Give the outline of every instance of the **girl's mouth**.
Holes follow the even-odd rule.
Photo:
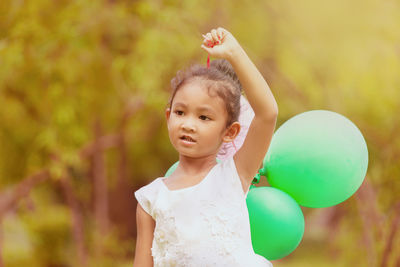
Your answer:
[[[195,140],[190,136],[186,135],[184,135],[180,137],[180,139],[187,142],[194,143],[197,141]]]

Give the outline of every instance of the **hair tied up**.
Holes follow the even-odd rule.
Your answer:
[[[216,59],[211,62],[210,67],[217,69],[219,71],[227,77],[229,77],[234,83],[241,92],[242,90],[242,86],[231,64],[227,60],[223,59]]]

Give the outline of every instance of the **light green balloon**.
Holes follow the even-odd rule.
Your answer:
[[[355,193],[362,183],[366,174],[368,163],[368,152],[366,143],[359,129],[347,118],[337,113],[323,110],[315,110],[300,114],[290,119],[279,128],[274,135],[268,152],[264,159],[264,167],[261,174],[266,175],[271,186],[278,188],[292,196],[302,206],[317,208],[332,206],[342,202]]]
[[[305,224],[303,214],[300,207],[293,198],[284,192],[278,189],[270,187],[252,187],[249,192],[246,200],[249,214],[252,242],[255,253],[263,256],[269,260],[276,260],[286,256],[296,249],[303,237]]]
[[[165,177],[168,177],[175,171],[179,164],[179,161],[176,162],[169,168],[165,174]]]

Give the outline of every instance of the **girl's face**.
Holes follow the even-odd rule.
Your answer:
[[[201,81],[192,81],[182,86],[176,93],[172,103],[171,109],[167,109],[166,114],[170,141],[173,145],[180,155],[196,158],[216,155],[222,143],[232,141],[236,134],[232,137],[232,129],[226,127],[228,115],[226,110],[224,101],[217,95],[211,96]]]

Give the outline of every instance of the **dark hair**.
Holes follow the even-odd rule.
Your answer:
[[[228,115],[227,126],[231,125],[233,122],[237,121],[240,113],[240,99],[242,88],[239,80],[230,63],[224,59],[218,59],[212,61],[209,68],[205,66],[197,64],[191,66],[185,70],[178,71],[177,75],[171,80],[172,93],[169,102],[169,107],[171,108],[173,100],[179,88],[184,85],[192,81],[197,80],[204,83],[209,92],[212,90],[225,102]]]

